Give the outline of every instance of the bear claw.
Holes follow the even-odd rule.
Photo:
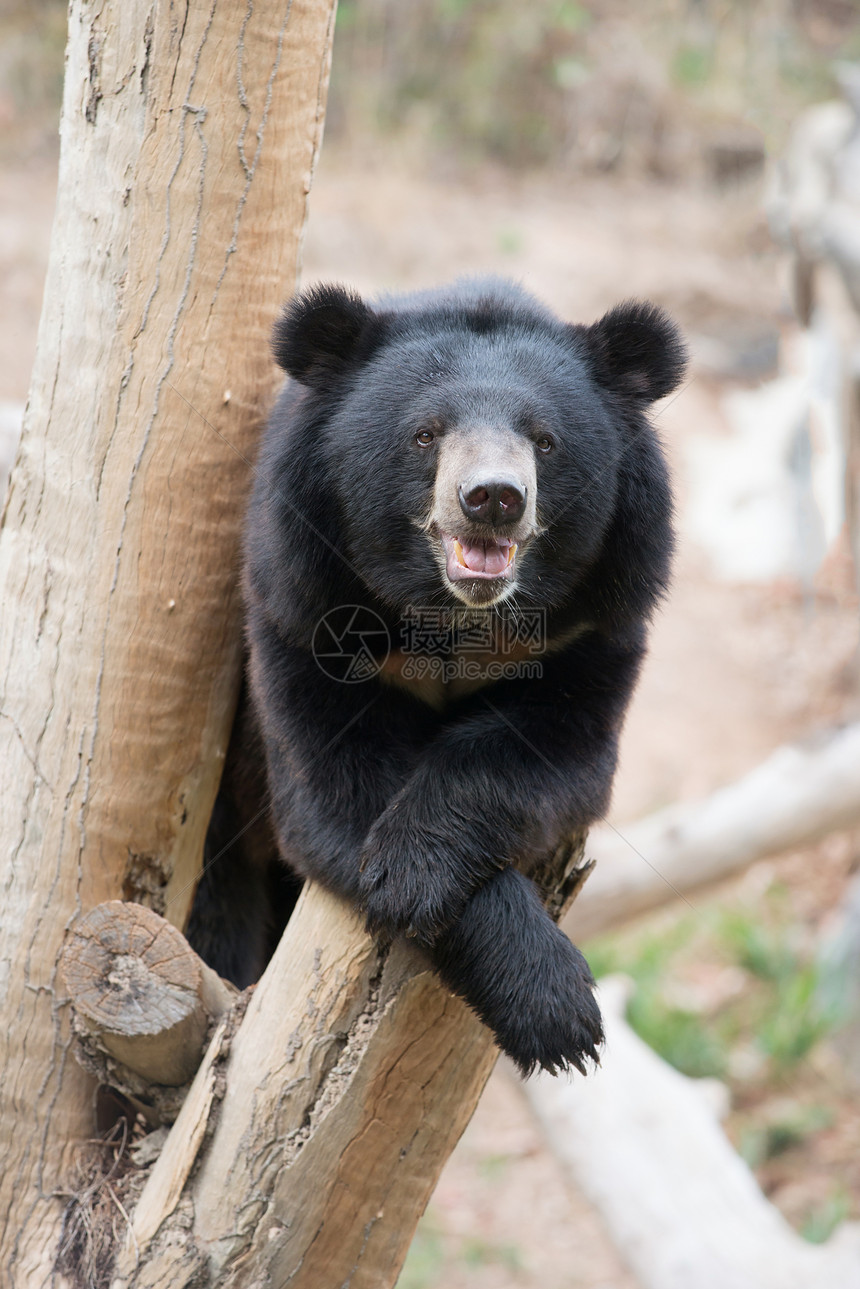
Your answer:
[[[594,980],[584,956],[547,914],[532,883],[515,869],[507,869],[474,894],[459,921],[445,932],[433,949],[434,966],[450,989],[462,997],[493,1032],[498,1043],[526,1077],[539,1067],[553,1074],[573,1068],[585,1074],[588,1061],[599,1063],[599,1049],[604,1037],[599,1007],[593,993]]]

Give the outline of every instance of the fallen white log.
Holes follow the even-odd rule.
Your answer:
[[[564,925],[573,938],[579,941],[671,900],[736,874],[757,860],[789,850],[815,844],[830,833],[860,825],[860,724],[853,724],[830,736],[822,745],[783,747],[742,779],[703,800],[674,805],[619,830],[605,825],[591,831],[586,856],[599,862]]]
[[[846,1224],[824,1245],[810,1245],[794,1232],[776,1208],[765,1199],[748,1167],[734,1151],[697,1083],[671,1068],[634,1034],[622,1017],[629,983],[619,977],[602,980],[599,991],[607,1037],[601,1068],[588,1078],[569,1081],[537,1075],[522,1086],[560,1162],[601,1213],[616,1248],[645,1289],[854,1289],[860,1288],[860,1226]]]

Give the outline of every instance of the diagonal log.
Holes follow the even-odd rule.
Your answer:
[[[470,1117],[497,1056],[489,1030],[433,976],[420,952],[405,940],[384,949],[369,938],[356,914],[320,887],[307,886],[278,948],[237,1029],[226,1016],[216,1031],[166,1143],[140,1194],[112,1281],[114,1289],[190,1289],[200,1283],[236,1287],[267,1283],[314,1289],[327,1284],[379,1289],[394,1285],[414,1231],[444,1163]],[[558,912],[575,896],[590,869],[579,866],[582,846],[565,847],[544,874],[551,909]]]
[[[738,874],[755,861],[790,850],[814,845],[832,832],[860,826],[860,725],[854,723],[807,746],[784,746],[746,776],[700,801],[675,804],[622,828],[595,828],[589,837],[588,854],[598,863],[594,874],[565,927],[579,941],[681,897]]]

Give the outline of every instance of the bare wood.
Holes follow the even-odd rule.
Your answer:
[[[798,1236],[760,1190],[750,1170],[734,1150],[717,1122],[709,1080],[690,1080],[664,1062],[634,1034],[623,1018],[626,984],[617,978],[602,981],[599,994],[608,1036],[601,1069],[586,1080],[567,1082],[538,1075],[522,1087],[562,1165],[598,1208],[618,1250],[629,1263],[643,1289],[809,1289],[860,1289],[860,1226],[843,1227],[823,1246],[811,1245]]]
[[[137,1204],[135,1211],[132,1242],[136,1263],[141,1249],[145,1250],[164,1219],[175,1211],[208,1126],[216,1091],[216,1063],[220,1057],[227,1027],[223,1021],[216,1029],[189,1093],[182,1105],[175,1127],[154,1165],[149,1181],[150,1200],[145,1204]]]
[[[289,1283],[292,1289],[348,1284],[354,1289],[380,1289],[394,1285],[417,1223],[447,1157],[469,1119],[497,1056],[490,1034],[460,1000],[447,993],[416,948],[400,940],[385,954],[367,936],[356,914],[319,887],[308,886],[231,1044],[224,1091],[212,1135],[197,1155],[211,1108],[209,1065],[202,1068],[168,1140],[170,1163],[158,1160],[133,1214],[133,1228],[118,1263],[114,1289],[184,1289],[205,1263],[212,1285],[233,1287]],[[544,875],[554,912],[573,899],[587,874],[580,843],[564,850]],[[178,1176],[191,1178],[183,1191],[175,1182]]]
[[[855,724],[833,734],[822,746],[781,748],[746,777],[701,801],[672,806],[621,829],[596,828],[589,837],[588,854],[597,861],[597,869],[564,925],[575,940],[591,936],[669,901],[732,876],[759,859],[818,842],[832,832],[860,826],[860,725]]]
[[[192,1078],[201,1062],[205,1038],[213,1019],[222,1017],[239,995],[199,959],[179,931],[147,907],[110,900],[92,910],[75,929],[61,955],[60,968],[75,1014],[76,1027],[101,1049],[149,1082],[180,1087]]]
[[[183,924],[235,705],[240,646],[236,575],[238,533],[257,430],[276,378],[266,342],[284,291],[296,277],[309,186],[320,138],[333,20],[334,0],[258,0],[252,5],[196,0],[72,0],[57,210],[34,373],[22,442],[0,530],[0,748],[0,859],[4,900],[0,934],[2,1176],[0,1180],[0,1281],[13,1288],[48,1282],[61,1206],[54,1193],[80,1139],[92,1135],[91,1083],[70,1057],[70,1015],[55,972],[61,940],[80,912],[121,895],[148,903]]]
[[[211,1109],[209,1062],[202,1067],[167,1143],[174,1151],[167,1166],[162,1154],[132,1215],[134,1231],[118,1267],[115,1285],[139,1285],[136,1245],[143,1265],[159,1260],[164,1288],[181,1289],[183,1267],[197,1264],[188,1247],[204,1252],[213,1285],[244,1285],[259,1277],[297,1286],[349,1283],[380,1286],[394,1283],[417,1221],[443,1164],[465,1126],[497,1056],[491,1037],[463,1003],[443,989],[414,949],[398,943],[386,957],[368,937],[356,915],[319,887],[308,887],[231,1046],[226,1088],[214,1135],[184,1196],[194,1224],[190,1235],[177,1240],[177,1225],[168,1221],[180,1198],[175,1178],[189,1174]],[[155,1248],[147,1243],[161,1227]]]
[[[838,66],[836,74],[845,100],[813,105],[801,112],[793,127],[769,199],[769,215],[772,228],[791,254],[797,317],[804,328],[813,326],[813,309],[819,314],[816,326],[832,350],[827,362],[835,371],[835,414],[841,426],[845,459],[845,509],[857,585],[860,590],[860,381],[858,377],[860,294],[860,246],[857,193],[858,163],[854,141],[860,116],[860,82],[854,67],[846,62]]]
[[[846,461],[846,506],[849,536],[854,564],[856,586],[860,593],[860,378],[857,374],[855,357],[855,367],[847,383],[848,387],[846,397],[847,410],[846,415],[847,442]]]

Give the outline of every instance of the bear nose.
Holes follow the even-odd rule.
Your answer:
[[[518,521],[524,513],[526,501],[526,489],[517,482],[510,480],[495,480],[470,486],[467,491],[462,484],[458,490],[459,503],[464,515],[471,520],[495,525],[510,524]]]

